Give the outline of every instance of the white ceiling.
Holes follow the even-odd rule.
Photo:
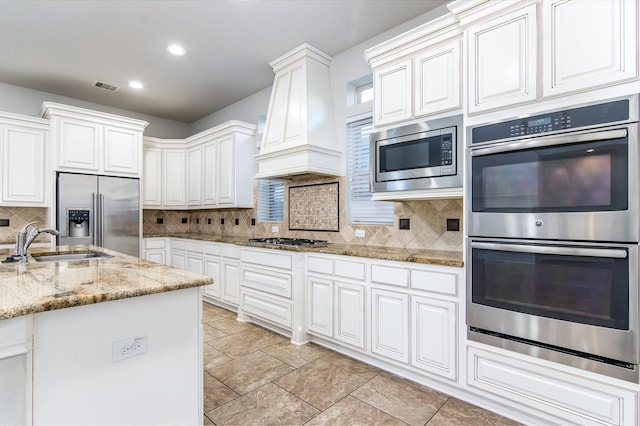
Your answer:
[[[443,4],[446,0],[180,0],[95,1],[89,0],[0,0],[0,81],[105,105],[190,123],[271,85],[274,73],[267,63],[306,41],[332,56]],[[169,55],[165,49],[169,43],[181,43],[188,51],[182,58]],[[96,80],[119,86],[117,93],[92,87]],[[137,91],[128,87],[128,81],[136,79],[146,86]]]

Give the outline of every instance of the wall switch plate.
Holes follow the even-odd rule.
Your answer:
[[[200,222],[199,218],[196,218],[196,224],[199,224]]]
[[[224,225],[225,221],[225,219],[223,218],[220,219],[220,224],[223,225]]]
[[[357,237],[364,238],[365,236],[365,230],[361,229],[356,229],[355,232],[355,236]]]
[[[207,218],[207,224],[210,225],[211,225],[212,221],[211,222],[211,218]]]
[[[117,362],[129,358],[147,353],[147,335],[126,339],[115,342],[112,343],[112,362]]]
[[[181,220],[182,224],[187,224],[188,222],[188,218],[182,218]]]
[[[409,230],[410,228],[410,219],[406,218],[404,218],[399,219],[399,229],[404,230]]]
[[[255,226],[256,224],[256,220],[255,218],[251,218],[251,226]]]
[[[236,218],[234,219],[234,223],[236,226],[239,225],[239,220],[240,219]]]
[[[8,219],[0,219],[0,227],[6,227],[10,226],[10,220]]]
[[[156,218],[156,224],[163,224],[163,218]]]
[[[447,220],[446,218],[446,230],[449,231],[460,231],[460,220],[458,219],[452,219],[448,218]]]
[[[278,233],[279,231],[278,227],[277,225],[273,225],[271,228],[271,232],[274,233]]]

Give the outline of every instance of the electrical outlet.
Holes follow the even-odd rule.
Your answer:
[[[139,337],[129,338],[112,343],[112,362],[117,362],[129,358],[147,353],[147,336],[137,336]]]
[[[279,231],[279,229],[277,225],[273,225],[271,228],[271,232],[274,233],[278,233]]]
[[[364,238],[365,236],[365,230],[361,229],[356,229],[355,232],[355,236],[357,237]]]

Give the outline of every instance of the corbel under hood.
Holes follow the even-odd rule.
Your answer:
[[[336,136],[329,70],[331,56],[305,43],[271,62],[275,75],[260,151],[256,156],[258,167],[256,178],[284,178],[296,175],[309,174],[337,176],[341,175],[341,154]]]

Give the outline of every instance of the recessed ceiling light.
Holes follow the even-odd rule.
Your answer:
[[[172,54],[177,56],[181,56],[185,55],[186,51],[182,46],[176,44],[172,44],[167,47],[167,51]]]
[[[130,81],[129,84],[129,86],[135,89],[141,89],[144,87],[142,83],[138,81]]]

